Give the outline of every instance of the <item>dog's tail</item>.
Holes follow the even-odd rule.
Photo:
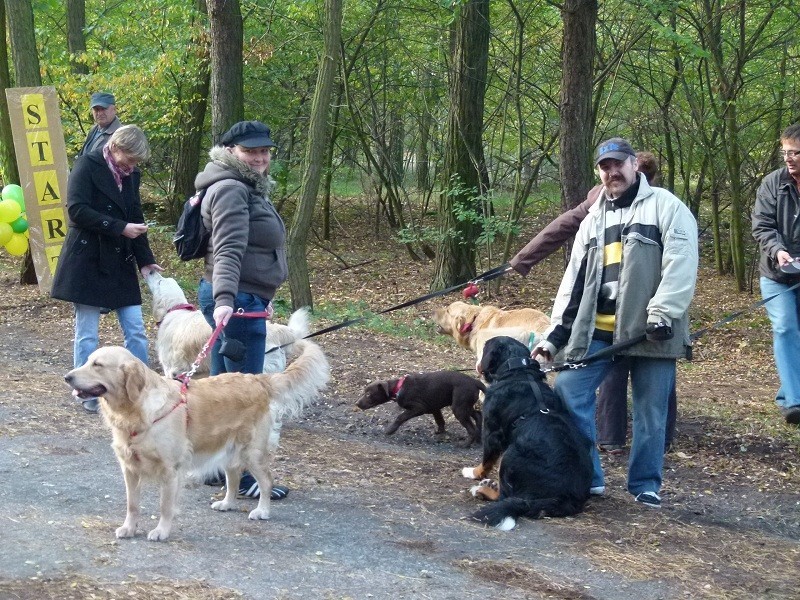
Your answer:
[[[330,377],[330,369],[328,361],[321,349],[315,343],[305,340],[296,340],[295,345],[300,354],[282,373],[275,373],[270,375],[270,384],[274,391],[271,406],[274,416],[279,420],[289,417],[297,417],[307,405],[311,403],[325,387]]]
[[[504,531],[510,530],[514,528],[518,519],[523,516],[534,519],[538,519],[544,515],[552,517],[558,517],[569,516],[580,512],[583,505],[577,506],[567,498],[547,498],[530,500],[520,497],[507,497],[489,504],[471,515],[472,519]]]
[[[296,339],[300,339],[305,337],[309,334],[310,328],[309,307],[302,307],[292,313],[287,323],[287,325],[294,334]]]

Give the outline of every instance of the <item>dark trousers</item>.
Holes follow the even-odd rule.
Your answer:
[[[597,442],[601,445],[625,445],[628,426],[628,414],[627,388],[630,366],[628,357],[618,355],[614,359],[611,369],[599,387],[596,408]],[[674,385],[669,395],[665,442],[665,448],[669,448],[673,440],[677,415],[677,399]]]

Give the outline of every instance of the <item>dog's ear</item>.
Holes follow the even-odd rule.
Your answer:
[[[122,364],[121,368],[126,396],[126,400],[133,403],[137,402],[146,384],[146,368],[139,360],[131,360]]]
[[[383,391],[385,398],[389,398],[391,394],[389,387],[389,383],[388,379],[383,381],[379,382],[379,388]]]

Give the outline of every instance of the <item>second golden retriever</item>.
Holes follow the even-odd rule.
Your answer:
[[[435,309],[433,313],[433,319],[440,333],[453,337],[458,344],[475,352],[478,362],[481,359],[483,348],[487,340],[499,336],[509,336],[531,346],[550,325],[550,319],[546,314],[538,310],[529,308],[505,310],[492,306],[475,305],[460,301],[456,301],[447,306]]]
[[[124,476],[127,498],[127,513],[124,523],[115,531],[118,538],[134,537],[140,510],[141,483],[145,480],[155,480],[161,486],[160,521],[148,535],[149,540],[165,540],[170,536],[183,474],[190,469],[199,472],[224,466],[226,478],[226,497],[210,505],[215,511],[235,510],[241,471],[247,469],[252,473],[262,490],[271,490],[273,480],[271,466],[274,447],[268,442],[273,419],[296,414],[323,389],[329,378],[329,363],[317,344],[300,339],[296,344],[301,353],[283,372],[259,375],[231,373],[191,381],[184,395],[180,382],[160,375],[146,366],[124,348],[113,346],[101,348],[92,353],[84,365],[69,372],[64,378],[79,397],[99,397],[101,412],[113,435],[112,445]],[[256,508],[249,513],[249,519],[268,519],[270,512],[270,494],[261,494]]]

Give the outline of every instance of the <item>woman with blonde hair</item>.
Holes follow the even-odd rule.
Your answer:
[[[68,230],[58,261],[51,293],[52,298],[73,302],[75,315],[74,342],[74,367],[81,367],[99,344],[99,322],[101,313],[115,311],[124,336],[124,346],[147,365],[148,361],[148,344],[143,321],[138,273],[145,277],[152,270],[162,271],[149,246],[139,193],[141,174],[136,165],[150,157],[150,149],[145,134],[136,125],[125,125],[115,131],[105,146],[78,158],[69,177],[67,193]],[[87,398],[82,401],[83,408],[89,412],[98,412],[98,398]]]

